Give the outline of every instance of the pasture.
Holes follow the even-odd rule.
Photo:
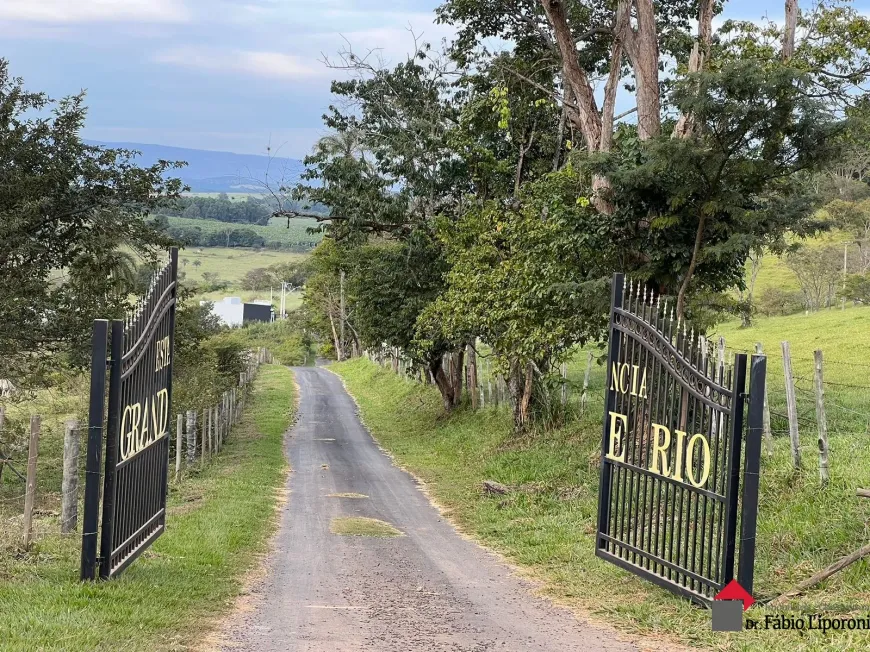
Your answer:
[[[266,247],[277,249],[297,246],[301,243],[318,243],[322,238],[322,234],[311,234],[306,231],[310,228],[317,226],[316,220],[307,218],[291,219],[288,226],[287,218],[271,218],[269,224],[265,226],[255,224],[227,222],[169,216],[166,218],[170,227],[189,229],[193,228],[198,229],[207,234],[220,234],[236,229],[244,229],[252,231],[265,240]]]
[[[180,250],[179,257],[180,271],[184,271],[186,280],[199,283],[203,281],[203,273],[215,273],[222,279],[236,286],[248,271],[258,268],[262,268],[277,264],[300,261],[306,259],[306,254],[278,251],[237,248],[211,248],[191,247]]]

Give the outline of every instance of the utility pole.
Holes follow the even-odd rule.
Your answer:
[[[345,323],[346,319],[345,296],[344,285],[345,287],[345,273],[343,269],[340,272],[340,332],[341,352],[344,353],[345,345]]]

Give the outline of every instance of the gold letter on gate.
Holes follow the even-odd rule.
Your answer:
[[[651,454],[652,460],[649,470],[654,473],[670,477],[668,466],[668,450],[670,446],[671,436],[669,429],[664,426],[652,423],[652,450]],[[660,440],[659,436],[660,433],[664,435]],[[658,464],[661,462],[661,470]]]
[[[687,474],[689,483],[696,487],[701,488],[706,482],[709,476],[710,468],[710,448],[709,443],[705,436],[699,433],[694,435],[689,441],[686,454],[687,462]],[[696,481],[695,476],[695,469],[693,464],[695,444],[699,439],[703,447],[701,453],[701,479]]]
[[[608,459],[623,462],[625,461],[625,448],[622,444],[622,437],[627,427],[627,416],[613,411],[609,412],[610,421],[609,442],[608,451],[605,456]],[[619,428],[618,421],[622,421],[622,429]],[[620,451],[618,456],[615,452],[617,447]]]

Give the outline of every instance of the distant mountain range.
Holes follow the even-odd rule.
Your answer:
[[[272,186],[291,185],[297,182],[304,169],[302,161],[293,159],[184,148],[160,145],[122,142],[85,141],[90,144],[108,147],[138,150],[143,154],[136,161],[141,165],[151,165],[159,160],[184,161],[189,165],[181,169],[172,171],[171,176],[181,178],[195,192],[264,192],[263,184],[267,179]]]

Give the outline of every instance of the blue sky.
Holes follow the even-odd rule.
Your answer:
[[[357,52],[379,47],[385,60],[397,62],[412,46],[409,26],[433,44],[451,36],[451,28],[432,24],[437,0],[0,0],[0,39],[14,75],[23,76],[29,88],[59,96],[87,88],[90,111],[85,137],[99,140],[140,142],[264,155],[268,146],[286,156],[302,158],[323,130],[320,117],[330,102],[329,83],[336,74],[321,63],[322,53],[334,55],[347,38]],[[726,4],[723,17],[757,19],[766,13],[775,19],[782,15],[782,2],[740,0]],[[870,0],[860,0],[857,6],[870,6]]]

